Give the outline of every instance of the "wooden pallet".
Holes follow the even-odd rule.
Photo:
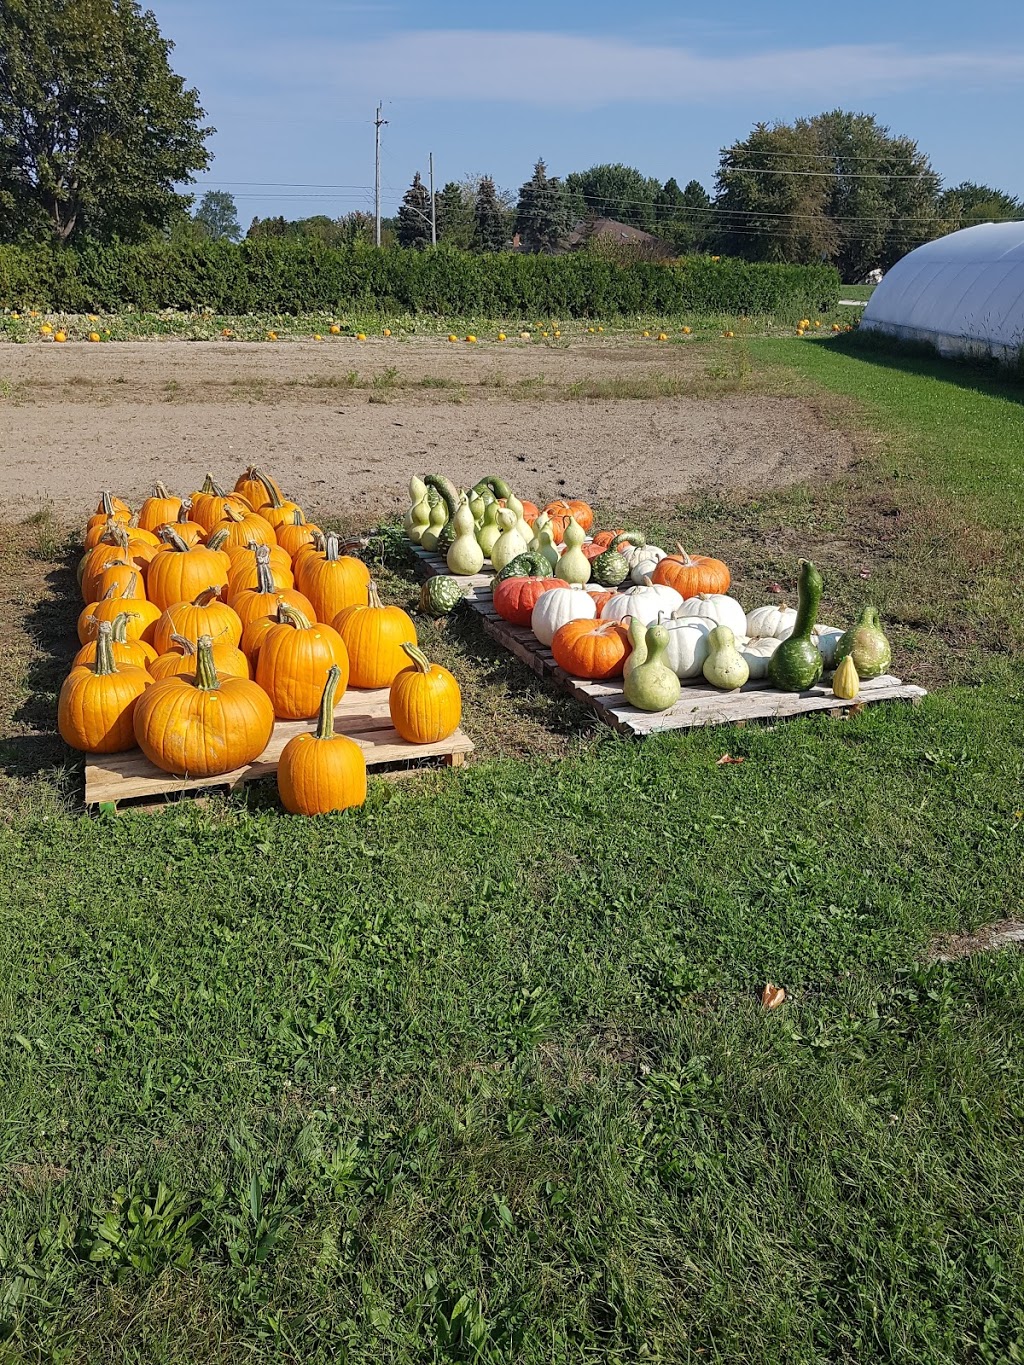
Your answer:
[[[267,749],[253,762],[234,771],[209,778],[179,778],[157,769],[137,750],[122,754],[93,757],[85,767],[85,803],[88,809],[102,804],[147,801],[161,803],[168,798],[218,789],[232,789],[247,782],[275,774],[284,745],[295,735],[315,730],[315,720],[277,723]],[[413,773],[428,760],[441,760],[443,766],[459,767],[475,746],[461,729],[443,741],[418,746],[402,739],[390,723],[389,689],[348,690],[335,707],[336,730],[354,739],[363,749],[368,770],[372,774],[396,779]]]
[[[830,687],[819,685],[802,693],[784,693],[771,688],[766,681],[752,681],[734,692],[726,693],[699,680],[684,682],[680,701],[667,711],[655,713],[641,711],[627,703],[619,681],[594,682],[573,678],[556,664],[551,650],[540,643],[529,628],[516,626],[502,620],[493,607],[489,573],[458,580],[467,588],[467,604],[480,615],[484,630],[540,676],[549,679],[592,708],[602,721],[622,733],[639,736],[665,730],[756,721],[769,722],[818,711],[842,712],[856,705],[888,700],[921,701],[926,691],[889,674],[863,683],[855,704],[834,696]],[[448,573],[444,558],[412,546],[424,576]]]

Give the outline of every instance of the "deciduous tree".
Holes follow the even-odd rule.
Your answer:
[[[194,214],[194,220],[205,232],[206,236],[213,240],[237,241],[241,236],[241,228],[237,220],[237,211],[234,196],[224,190],[211,190],[205,192]]]

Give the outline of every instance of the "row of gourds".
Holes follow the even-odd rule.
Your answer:
[[[138,747],[158,769],[186,778],[211,778],[250,764],[267,748],[276,720],[317,720],[316,730],[290,739],[279,760],[278,787],[286,810],[309,814],[361,804],[366,795],[366,766],[361,746],[334,730],[334,709],[347,688],[387,689],[392,724],[402,739],[415,745],[441,741],[458,729],[462,697],[455,677],[421,653],[412,617],[398,607],[383,604],[364,561],[345,551],[338,537],[313,525],[267,474],[249,467],[228,494],[208,475],[203,487],[183,500],[159,485],[134,516],[127,503],[105,492],[86,526],[78,576],[84,605],[78,619],[79,648],[60,692],[58,730],[69,745],[88,754],[110,754]]]
[[[801,561],[796,609],[774,602],[747,613],[730,591],[732,573],[722,560],[677,549],[674,554],[623,528],[594,532],[594,511],[580,499],[552,503],[542,510],[514,495],[503,480],[489,475],[468,492],[458,492],[443,476],[431,475],[410,481],[411,506],[405,517],[406,532],[413,541],[444,554],[451,574],[481,573],[486,552],[496,573],[491,582],[495,612],[514,625],[529,627],[566,673],[589,681],[622,678],[625,698],[641,710],[662,711],[678,702],[683,682],[701,679],[727,692],[762,678],[781,691],[798,692],[812,688],[829,670],[835,695],[853,701],[862,681],[883,675],[891,663],[891,650],[874,607],[867,606],[849,630],[817,622],[823,586],[819,572],[810,561]],[[424,590],[428,605],[445,611],[463,594],[456,581],[443,575]]]

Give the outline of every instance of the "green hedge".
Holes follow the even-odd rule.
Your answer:
[[[442,249],[428,251],[382,250],[361,246],[330,248],[307,241],[247,240],[240,243],[114,245],[73,250],[0,247],[0,305],[13,309],[34,306],[66,312],[114,312],[130,306],[142,311],[209,308],[220,314],[294,314],[366,305],[384,311],[461,316],[522,317],[536,314],[566,317],[703,314],[814,314],[837,305],[840,279],[832,267],[758,264],[731,259],[689,258],[670,266],[648,263],[620,265],[583,253],[555,257],[512,254],[482,256]]]

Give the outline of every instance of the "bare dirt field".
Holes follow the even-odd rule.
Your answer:
[[[263,463],[312,513],[373,517],[402,505],[409,474],[437,468],[463,484],[489,471],[512,475],[521,494],[541,500],[567,492],[609,507],[636,507],[702,490],[756,489],[834,473],[855,457],[854,443],[805,399],[759,394],[735,356],[688,345],[653,346],[619,340],[559,347],[517,343],[468,346],[427,339],[357,342],[345,339],[336,344],[125,343],[102,346],[7,346],[0,349],[0,488],[8,505],[28,509],[49,501],[59,516],[78,516],[105,486],[136,500],[160,477],[178,491],[198,486],[208,468],[231,479],[245,463]]]

